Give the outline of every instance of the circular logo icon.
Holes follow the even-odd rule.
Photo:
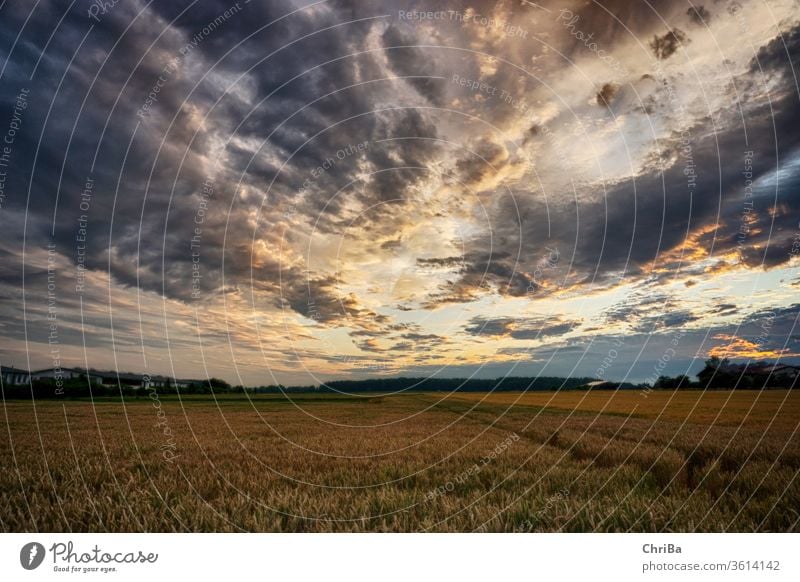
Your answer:
[[[20,562],[23,568],[27,570],[33,570],[40,566],[45,557],[45,549],[42,544],[35,542],[30,542],[23,546],[20,552]]]

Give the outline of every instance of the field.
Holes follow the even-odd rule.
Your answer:
[[[270,531],[800,531],[800,434],[800,393],[775,390],[762,392],[613,392],[409,394],[379,396],[299,395],[291,402],[281,396],[240,396],[110,400],[102,401],[9,401],[4,403],[0,447],[0,527],[2,531]]]

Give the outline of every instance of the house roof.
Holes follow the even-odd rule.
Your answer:
[[[172,381],[172,378],[166,376],[156,375],[151,375],[143,373],[118,372],[113,370],[107,371],[101,371],[93,370],[92,373],[96,375],[101,376],[105,379],[118,379],[121,381],[130,381],[143,382],[145,376],[149,377],[151,381]]]
[[[101,376],[105,379],[117,379],[121,381],[134,381],[141,382],[143,378],[142,374],[127,373],[111,371],[104,371],[102,372],[96,372],[96,374]]]
[[[100,375],[96,371],[83,369],[79,368],[63,367],[60,368],[54,367],[47,368],[33,371],[29,372],[32,375],[58,370],[60,370],[63,372],[73,372],[82,374],[95,375]]]
[[[730,363],[724,366],[720,366],[719,371],[727,373],[750,374],[768,374],[783,370],[796,370],[800,371],[800,366],[780,363],[758,362],[750,363]]]

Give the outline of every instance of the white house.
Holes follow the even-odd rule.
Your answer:
[[[25,370],[19,369],[12,367],[0,366],[0,377],[2,380],[2,384],[6,386],[15,386],[27,384],[30,382],[30,374]]]
[[[30,373],[31,380],[54,380],[58,379],[63,380],[79,379],[88,377],[93,385],[102,385],[102,376],[94,372],[78,368],[64,368],[55,367],[35,371]]]
[[[30,380],[72,380],[89,378],[93,385],[110,387],[117,386],[136,388],[187,388],[193,386],[201,386],[206,382],[202,380],[190,379],[177,379],[166,376],[131,373],[123,372],[76,368],[49,368],[35,371],[30,373],[20,370],[3,367],[3,382],[9,385],[16,383],[23,384]],[[15,374],[8,373],[10,379],[13,375],[14,381],[6,380],[6,370],[15,370]]]

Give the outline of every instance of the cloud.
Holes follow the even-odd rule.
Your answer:
[[[633,329],[639,332],[651,333],[666,328],[671,328],[682,327],[691,322],[699,321],[701,317],[687,310],[681,311],[669,311],[656,315],[649,315],[640,317]]]
[[[730,303],[721,303],[713,306],[710,312],[711,314],[718,315],[729,315],[737,313],[738,310],[736,304]]]
[[[750,68],[751,72],[766,71],[780,72],[788,76],[797,71],[800,64],[800,24],[796,24],[789,30],[780,34],[765,45],[759,48],[756,54],[750,61]]]
[[[596,101],[599,106],[604,107],[609,107],[613,99],[619,91],[619,86],[613,83],[605,83],[596,95]]]
[[[422,96],[431,103],[440,107],[444,101],[444,86],[440,75],[438,75],[434,57],[423,48],[415,46],[420,43],[414,30],[410,27],[402,27],[395,24],[388,27],[384,32],[381,39],[391,68],[396,74],[406,77],[410,77],[407,82]]]
[[[763,342],[753,341],[733,335],[721,334],[716,334],[712,339],[724,342],[711,348],[707,354],[711,357],[715,357],[735,359],[777,359],[794,356],[795,357],[800,356],[800,353],[793,352],[791,348],[780,348],[772,349],[764,345]]]
[[[688,9],[686,13],[689,17],[692,23],[699,26],[707,26],[711,21],[711,14],[702,4],[697,6],[693,6]]]
[[[683,45],[689,42],[688,35],[679,29],[675,28],[661,36],[655,35],[649,45],[656,57],[661,60],[666,60],[671,56]]]
[[[686,60],[670,58],[690,38],[677,27],[664,33],[663,22],[709,22],[709,10],[672,1],[654,8],[642,2],[565,3],[574,27],[518,3],[482,4],[447,2],[443,7],[521,26],[531,34],[515,37],[488,21],[406,21],[397,12],[420,5],[337,1],[302,7],[288,1],[246,4],[227,18],[228,2],[209,0],[184,11],[185,3],[118,3],[93,28],[80,10],[69,11],[56,28],[51,14],[64,12],[61,3],[43,0],[35,10],[16,2],[3,7],[0,41],[10,52],[0,87],[0,135],[14,115],[14,99],[24,87],[30,96],[16,137],[0,217],[7,226],[0,244],[0,307],[5,345],[19,355],[26,330],[19,308],[24,285],[35,320],[28,332],[37,343],[46,340],[41,298],[47,295],[47,244],[56,245],[64,346],[111,346],[111,318],[98,307],[119,298],[122,312],[114,311],[114,341],[134,353],[142,335],[163,353],[166,335],[159,317],[168,305],[169,338],[187,358],[196,358],[196,311],[207,321],[203,334],[217,347],[236,343],[252,367],[264,350],[283,370],[294,357],[339,375],[347,368],[331,354],[357,346],[424,359],[457,355],[480,334],[510,341],[581,336],[584,318],[572,312],[557,318],[528,317],[539,303],[625,284],[642,291],[607,308],[605,322],[647,336],[719,322],[750,312],[758,301],[716,291],[705,306],[690,302],[716,277],[784,269],[791,264],[800,192],[800,109],[794,75],[800,46],[796,15],[778,5],[774,18],[752,1],[740,9],[782,33],[746,55],[738,39],[718,36],[719,51],[703,52],[700,36]],[[84,296],[87,325],[81,330],[80,300],[73,287],[79,232],[90,290]],[[752,150],[752,201],[744,237],[744,150]],[[449,82],[454,72],[496,88],[496,95],[480,94]],[[514,315],[462,321],[459,309],[476,306]],[[624,71],[614,69],[574,33],[579,31],[624,65]],[[721,327],[714,332],[752,340],[752,334]],[[734,72],[728,83],[707,81],[722,70]],[[715,30],[732,17],[722,11],[712,17]],[[462,333],[444,334],[437,316]],[[142,330],[137,299],[142,298],[146,324]],[[288,340],[261,345],[259,335]]]
[[[463,263],[463,257],[457,256],[452,256],[450,257],[428,258],[417,258],[416,263],[421,267],[429,267],[450,268],[458,266]]]
[[[567,320],[560,317],[531,317],[517,318],[511,317],[489,318],[477,316],[472,318],[464,329],[466,333],[474,336],[507,337],[519,340],[529,340],[562,335],[571,331],[581,324],[578,320]]]

